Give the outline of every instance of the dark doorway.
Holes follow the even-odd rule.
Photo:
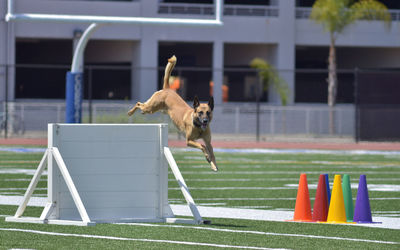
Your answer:
[[[212,78],[212,43],[193,43],[171,42],[161,42],[159,45],[159,56],[158,60],[159,72],[159,81],[158,89],[162,89],[162,81],[164,74],[164,69],[167,63],[168,58],[174,55],[177,57],[177,63],[172,74],[170,85],[172,84],[174,89],[176,89],[183,99],[188,101],[193,100],[196,95],[198,96],[200,100],[208,100],[210,94],[210,86]]]
[[[377,141],[400,141],[400,70],[396,71],[384,71],[358,70],[356,77],[356,140]]]
[[[65,98],[65,81],[66,73],[69,69],[72,59],[72,40],[51,40],[29,39],[24,39],[16,41],[16,69],[15,92],[15,98],[36,98],[57,99],[61,99]]]

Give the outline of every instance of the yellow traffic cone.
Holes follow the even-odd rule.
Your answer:
[[[334,175],[334,180],[331,198],[327,220],[327,223],[348,223],[347,220],[346,216],[344,200],[341,182],[341,176],[339,175]]]

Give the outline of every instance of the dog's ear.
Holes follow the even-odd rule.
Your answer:
[[[200,104],[199,100],[197,96],[195,96],[194,98],[193,105],[194,110],[195,109],[199,106],[200,106]]]
[[[214,106],[214,99],[212,95],[209,99],[208,105],[211,109],[213,112]]]

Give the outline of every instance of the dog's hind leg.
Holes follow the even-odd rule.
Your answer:
[[[132,109],[128,111],[128,115],[130,116],[134,114],[134,112],[138,109],[140,109],[142,114],[146,114],[149,113],[151,114],[158,110],[154,110],[153,107],[146,102],[146,103],[137,102],[137,103]]]
[[[161,109],[162,107],[162,102],[159,101],[160,93],[159,91],[155,93],[144,103],[138,102],[137,102],[135,106],[130,110],[128,111],[128,115],[130,116],[134,114],[134,112],[138,109],[140,109],[142,114],[151,114]]]
[[[130,116],[132,116],[136,110],[141,106],[139,105],[143,105],[141,104],[143,103],[137,102],[135,106],[131,109],[129,110],[127,114]]]

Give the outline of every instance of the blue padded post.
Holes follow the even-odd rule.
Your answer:
[[[83,88],[83,72],[72,72],[68,71],[66,78],[66,108],[65,123],[82,123],[82,110]]]

